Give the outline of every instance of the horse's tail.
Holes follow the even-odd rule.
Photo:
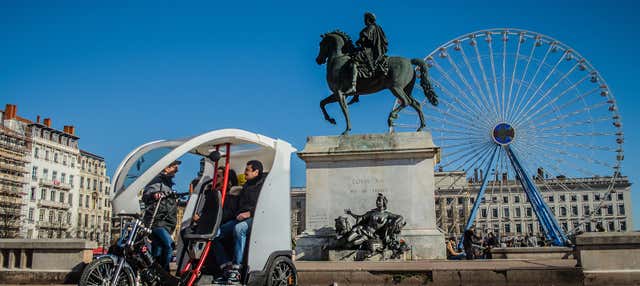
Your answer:
[[[418,66],[420,73],[420,84],[423,89],[424,93],[426,97],[432,105],[437,106],[438,104],[438,99],[437,95],[433,89],[430,82],[428,78],[428,68],[424,60],[420,59],[411,59],[411,64]]]

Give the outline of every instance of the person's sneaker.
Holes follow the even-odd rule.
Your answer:
[[[240,283],[240,265],[234,265],[226,272],[227,280],[227,284],[234,285],[239,285]]]
[[[231,264],[229,264],[222,267],[222,275],[214,279],[214,284],[227,284],[228,276],[228,272],[229,272],[231,268]]]

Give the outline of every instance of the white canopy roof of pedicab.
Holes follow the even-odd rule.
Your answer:
[[[223,129],[212,131],[193,137],[175,140],[160,140],[147,143],[140,146],[127,155],[118,167],[114,175],[111,188],[114,192],[112,196],[113,215],[137,215],[140,211],[138,200],[138,195],[151,180],[172,162],[189,153],[205,157],[216,149],[216,146],[220,145],[220,152],[225,155],[226,149],[223,144],[230,143],[231,147],[230,166],[236,170],[243,170],[247,161],[256,159],[262,162],[266,172],[278,168],[284,168],[288,171],[291,166],[274,166],[275,155],[278,150],[290,153],[297,151],[290,144],[284,141],[239,129]],[[145,155],[158,150],[164,155],[145,169],[140,167]],[[132,176],[133,167],[137,169],[139,174]],[[220,159],[220,165],[224,166],[226,158]]]

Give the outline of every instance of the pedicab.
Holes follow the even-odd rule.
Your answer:
[[[114,217],[119,218],[122,231],[117,243],[112,246],[109,254],[98,257],[85,267],[79,285],[185,285],[189,286],[203,284],[202,269],[213,247],[212,243],[220,226],[223,205],[225,201],[230,168],[241,171],[249,160],[260,160],[263,164],[266,177],[259,195],[251,230],[247,240],[241,278],[241,285],[297,285],[296,270],[292,260],[290,221],[290,154],[296,151],[288,142],[238,129],[225,129],[208,132],[188,139],[154,141],[140,146],[127,155],[117,169],[111,186],[114,193],[111,199]],[[207,200],[207,205],[214,217],[213,222],[202,231],[186,234],[177,239],[177,252],[178,268],[174,276],[160,267],[151,254],[149,237],[151,230],[143,222],[139,199],[145,186],[170,163],[188,153],[203,158],[199,181],[192,183],[193,191],[189,196],[181,222],[182,228],[189,226],[197,206],[203,202],[206,190],[214,193],[214,200]],[[218,192],[204,186],[214,186],[221,179],[223,186]],[[224,176],[217,175],[218,167],[224,167]],[[183,194],[167,194],[180,197]]]

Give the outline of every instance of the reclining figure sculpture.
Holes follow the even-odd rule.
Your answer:
[[[337,242],[333,245],[332,249],[343,249],[366,250],[370,251],[371,255],[378,253],[383,253],[387,249],[392,251],[391,259],[399,258],[401,254],[409,249],[405,242],[398,237],[406,223],[401,215],[391,213],[387,210],[387,198],[381,193],[379,193],[376,200],[376,207],[362,215],[353,214],[349,208],[344,211],[356,220],[355,224],[352,228],[347,217],[341,216],[335,219],[335,226],[337,237]]]

